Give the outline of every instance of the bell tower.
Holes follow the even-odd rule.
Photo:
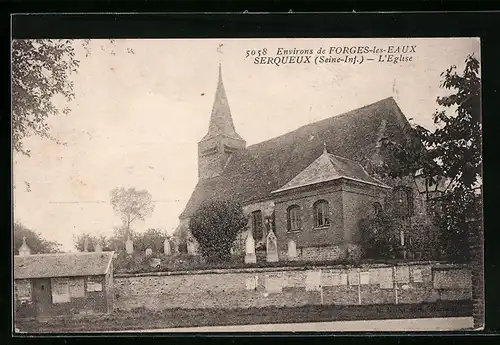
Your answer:
[[[219,63],[219,73],[217,86],[208,131],[198,144],[198,176],[200,180],[219,176],[222,172],[231,154],[235,151],[246,148],[246,141],[242,139],[236,131],[233,122],[222,78],[221,67]]]

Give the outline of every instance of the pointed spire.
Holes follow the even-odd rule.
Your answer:
[[[235,139],[243,140],[236,132],[233,122],[228,101],[225,90],[222,77],[222,69],[220,61],[219,63],[219,71],[217,87],[212,110],[208,132],[203,139],[207,139],[220,134],[226,135]]]

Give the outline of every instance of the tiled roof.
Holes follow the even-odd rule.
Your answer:
[[[199,181],[194,190],[180,218],[188,218],[206,200],[226,199],[232,197],[245,204],[258,200],[270,199],[272,191],[280,188],[296,176],[321,155],[325,144],[329,153],[356,161],[363,165],[369,162],[377,153],[378,149],[377,145],[383,131],[386,136],[398,141],[406,137],[404,128],[409,125],[394,99],[390,97],[358,109],[303,126],[293,131],[280,136],[248,147],[233,153],[223,172],[220,176]]]
[[[114,252],[82,252],[78,253],[37,254],[24,256],[14,256],[14,279],[41,278],[79,276],[103,275],[108,273]]]
[[[371,177],[359,163],[342,157],[330,154],[326,151],[290,181],[280,188],[272,193],[274,193],[329,181],[345,178],[386,188],[390,188],[381,182]]]

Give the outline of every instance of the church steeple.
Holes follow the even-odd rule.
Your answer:
[[[224,86],[222,76],[221,65],[219,62],[219,72],[217,86],[209,126],[208,132],[202,140],[205,140],[220,135],[225,135],[231,138],[243,140],[236,131],[233,122],[229,105]]]
[[[222,172],[231,154],[235,151],[246,148],[246,143],[236,131],[234,125],[222,77],[221,66],[219,62],[219,70],[217,86],[208,129],[207,133],[198,144],[198,165],[199,179],[204,179],[219,176]]]

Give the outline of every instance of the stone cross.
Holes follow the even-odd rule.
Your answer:
[[[151,248],[147,248],[145,251],[145,255],[148,256],[152,255],[152,250]]]
[[[83,251],[85,252],[89,252],[88,251],[89,240],[88,237],[85,237],[84,243],[84,247]]]
[[[167,255],[171,255],[171,249],[170,242],[168,238],[167,237],[164,241],[164,254]]]
[[[255,247],[255,243],[252,232],[253,231],[249,230],[246,238],[245,245],[245,253],[246,253],[244,261],[246,263],[256,263]]]
[[[134,250],[133,245],[133,241],[129,238],[131,237],[128,237],[126,242],[125,245],[127,254],[133,254]]]
[[[288,242],[288,258],[295,258],[297,257],[296,244],[294,240],[292,239],[291,238]]]
[[[270,231],[267,237],[266,249],[267,253],[267,262],[277,262],[278,260],[277,245],[277,239],[273,231]]]
[[[23,242],[20,248],[19,249],[19,255],[22,256],[26,256],[31,254],[31,251],[29,247],[27,246],[26,242],[26,238],[27,237],[23,236]]]

